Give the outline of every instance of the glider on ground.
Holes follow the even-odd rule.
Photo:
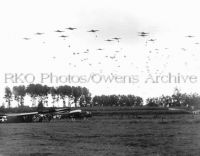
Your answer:
[[[53,108],[49,109],[48,109],[35,112],[23,113],[16,113],[0,114],[0,123],[13,123],[30,122],[41,122],[46,121],[50,122],[54,117],[55,116],[61,116],[61,118],[66,118],[67,115],[69,117],[67,118],[76,119],[76,118],[78,119],[86,117],[86,118],[91,116],[91,112],[84,112],[81,110],[72,110],[71,112],[71,108],[62,108],[58,109]]]

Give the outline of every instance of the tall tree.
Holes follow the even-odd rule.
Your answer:
[[[21,86],[14,86],[13,89],[13,93],[15,97],[15,99],[18,103],[18,106],[24,106],[24,97],[26,94],[26,89],[24,85],[19,85]]]
[[[31,84],[27,87],[26,91],[33,99],[34,102],[36,98],[39,98],[39,101],[42,101],[44,105],[46,103],[47,106],[48,104],[48,95],[50,92],[50,87],[49,87],[46,85],[42,86],[44,85],[38,84]]]
[[[40,93],[41,98],[44,103],[44,105],[45,103],[48,108],[48,95],[50,92],[50,87],[49,87],[46,85],[45,85],[41,87],[41,95]]]
[[[113,106],[118,106],[119,102],[119,97],[116,95],[111,95],[110,94],[109,99],[110,104],[108,105]]]
[[[4,99],[5,97],[7,104],[8,102],[8,108],[12,107],[11,106],[12,96],[12,92],[10,88],[8,87],[6,87],[5,90],[5,94]]]
[[[56,88],[52,87],[50,87],[50,92],[53,102],[52,100],[53,108],[55,106],[55,102],[58,102],[59,98],[58,96],[58,92]]]
[[[82,107],[86,107],[89,103],[90,105],[91,99],[91,94],[87,88],[86,87],[82,87],[84,88],[81,88],[82,93],[80,99],[80,106]]]
[[[32,103],[32,107],[36,107],[36,98],[37,96],[36,91],[35,84],[31,84],[27,86],[26,91],[27,93],[31,98]]]
[[[58,93],[60,96],[60,97],[63,101],[63,107],[66,107],[66,98],[68,97],[69,100],[72,96],[72,88],[70,86],[64,85],[66,86],[60,86],[57,88],[58,92]]]
[[[73,86],[72,89],[72,95],[74,99],[75,107],[77,107],[77,102],[81,96],[82,94],[82,90],[80,86],[76,87]]]
[[[43,101],[39,101],[37,109],[37,111],[42,111],[44,108]]]

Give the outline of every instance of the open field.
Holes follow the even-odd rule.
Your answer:
[[[120,115],[130,115],[128,116],[135,115],[148,115],[171,114],[191,114],[191,111],[187,110],[184,108],[180,108],[180,107],[175,110],[169,110],[169,108],[159,107],[144,107],[146,106],[138,107],[132,107],[128,106],[120,107],[100,107],[96,106],[98,107],[83,107],[81,108],[82,110],[91,111],[93,115],[98,116],[103,116]],[[76,109],[75,107],[74,109]]]
[[[152,156],[173,155],[199,155],[200,151],[200,117],[189,115],[165,115],[164,119],[157,118],[153,118],[150,116],[145,115],[140,119],[133,118],[129,116],[95,116],[88,120],[78,120],[74,121],[68,120],[56,120],[49,123],[20,123],[0,124],[0,155],[57,155],[80,156],[119,156],[148,155]]]

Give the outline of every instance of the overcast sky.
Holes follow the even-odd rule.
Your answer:
[[[3,96],[3,91],[5,86],[21,85],[18,83],[6,83],[4,78],[6,73],[22,73],[25,75],[30,72],[36,79],[34,83],[40,83],[41,73],[52,73],[56,76],[65,75],[87,76],[88,77],[94,73],[98,74],[95,80],[96,82],[100,75],[110,76],[114,75],[129,76],[136,75],[138,80],[136,83],[106,83],[102,81],[99,84],[92,81],[85,83],[58,83],[46,81],[44,83],[52,86],[63,85],[79,85],[88,87],[92,95],[111,94],[133,94],[141,96],[145,98],[151,96],[159,96],[163,94],[172,94],[175,87],[179,88],[184,92],[196,92],[200,93],[200,60],[200,28],[199,16],[200,14],[198,0],[98,0],[70,0],[20,0],[16,1],[12,0],[0,1],[0,17],[1,21],[0,30],[0,68],[1,96]],[[154,77],[158,75],[167,75],[170,73],[183,75],[185,78],[192,75],[197,76],[197,80],[194,84],[189,81],[180,84],[174,83],[144,83],[150,74]],[[139,32],[145,32],[150,33],[145,37],[137,36]],[[100,30],[95,33],[87,32],[92,29]],[[67,27],[75,27],[75,30],[68,30]],[[120,37],[119,42],[112,38]],[[57,30],[65,31],[60,33],[54,32]],[[114,40],[110,42],[104,41],[108,39]],[[40,35],[36,35],[37,32],[45,34]],[[61,35],[68,36],[64,39]],[[28,86],[28,83],[23,84]]]

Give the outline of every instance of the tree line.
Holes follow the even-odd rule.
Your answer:
[[[200,95],[199,95],[196,93],[189,94],[183,93],[182,93],[176,88],[171,96],[165,96],[163,95],[159,97],[149,98],[146,101],[147,106],[160,107],[177,107],[190,108],[194,109],[195,108],[200,108]]]
[[[4,98],[9,109],[11,106],[12,101],[17,101],[19,107],[20,106],[24,106],[24,99],[26,95],[31,96],[32,106],[35,107],[39,104],[36,103],[37,100],[44,105],[48,106],[48,102],[49,94],[52,98],[52,101],[53,105],[60,100],[64,101],[63,102],[63,107],[67,107],[66,100],[67,98],[74,101],[75,107],[80,106],[85,106],[90,103],[91,99],[91,94],[87,88],[86,87],[74,86],[69,86],[67,85],[55,87],[50,87],[46,85],[36,84],[31,84],[27,86],[27,87],[23,85],[18,86],[14,86],[12,89],[8,87],[5,88],[5,93]],[[68,105],[70,108],[70,103]]]
[[[91,94],[87,88],[78,86],[77,87],[73,86],[69,86],[67,85],[55,87],[50,87],[46,85],[36,84],[31,84],[27,86],[22,85],[16,86],[15,85],[12,89],[8,87],[5,88],[5,93],[4,98],[6,102],[7,107],[10,108],[12,107],[12,101],[15,101],[14,100],[18,103],[18,107],[23,107],[24,105],[24,99],[27,95],[31,98],[32,106],[33,107],[37,107],[42,105],[44,106],[48,106],[49,98],[49,96],[51,96],[53,105],[61,100],[63,104],[63,107],[67,107],[65,106],[71,107],[71,103],[69,103],[69,100],[74,102],[75,107],[80,106],[80,107],[93,106],[140,106],[144,103],[141,97],[132,95],[104,95],[91,97]],[[68,99],[68,103],[66,103],[67,98]]]
[[[103,95],[99,96],[94,96],[92,100],[93,107],[94,106],[142,106],[143,104],[143,99],[141,97],[132,95]]]
[[[141,97],[133,95],[104,95],[91,97],[91,93],[89,91],[86,87],[74,86],[69,86],[67,85],[55,87],[50,87],[46,85],[36,84],[31,84],[27,86],[22,85],[18,86],[14,86],[12,89],[8,87],[5,88],[5,93],[4,98],[6,102],[7,107],[10,108],[12,107],[12,101],[16,101],[18,103],[18,107],[24,107],[24,100],[25,96],[31,97],[32,107],[38,107],[38,105],[48,106],[49,96],[51,96],[53,106],[61,100],[63,104],[63,107],[71,107],[71,103],[69,101],[73,101],[75,107],[82,107],[91,106],[89,107],[98,106],[100,107],[105,106],[143,106],[143,100]],[[148,98],[146,101],[146,105],[152,107],[179,107],[196,108],[200,108],[200,95],[196,94],[197,93],[191,94],[182,93],[176,88],[174,92],[171,96],[165,96],[163,95],[159,97]],[[67,99],[69,100],[67,104]]]

